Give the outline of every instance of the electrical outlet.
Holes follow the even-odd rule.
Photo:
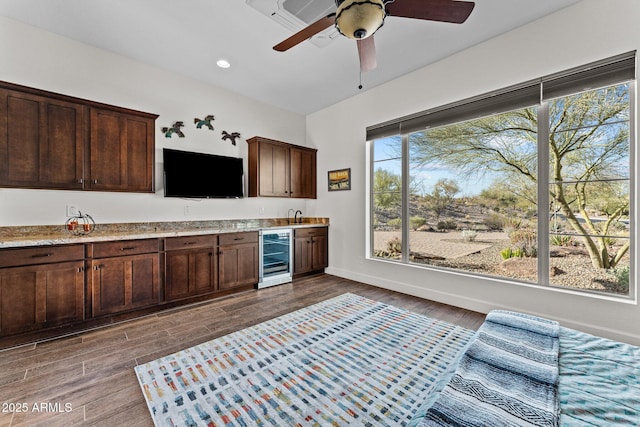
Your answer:
[[[189,216],[190,214],[190,207],[189,205],[185,205],[184,208],[184,216]]]
[[[265,213],[265,209],[264,207],[260,207],[259,210],[259,214],[263,214]]]
[[[79,216],[79,209],[77,205],[73,204],[69,204],[67,205],[66,206],[66,216],[69,217],[75,216]]]

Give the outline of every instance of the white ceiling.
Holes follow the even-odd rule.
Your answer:
[[[272,46],[290,36],[293,32],[246,4],[244,0],[1,0],[0,8],[1,15],[110,51],[165,69],[243,94],[259,101],[301,114],[311,113],[359,93],[359,69],[356,43],[341,36],[322,48],[306,41],[284,53],[273,51]],[[459,25],[392,17],[387,18],[384,25],[375,35],[379,67],[361,76],[364,91],[582,0],[476,0],[476,6],[466,23]],[[220,58],[227,58],[233,65],[228,69],[220,69],[214,63]]]

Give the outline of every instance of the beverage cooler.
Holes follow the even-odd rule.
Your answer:
[[[258,288],[263,288],[293,281],[292,280],[293,268],[293,234],[292,229],[266,229],[260,231],[260,255],[259,278]]]

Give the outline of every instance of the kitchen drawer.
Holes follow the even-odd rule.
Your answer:
[[[183,249],[210,247],[215,247],[218,243],[218,235],[200,235],[198,236],[188,236],[174,237],[165,239],[165,250],[167,251]]]
[[[92,244],[92,253],[88,254],[93,258],[100,258],[113,257],[138,254],[158,252],[159,248],[159,239],[143,239],[141,240],[127,240],[108,242],[101,242]]]
[[[294,230],[294,238],[314,237],[317,236],[327,236],[327,227],[312,227],[308,228],[298,228]]]
[[[84,258],[84,245],[80,244],[72,244],[61,246],[43,246],[13,249],[6,249],[0,250],[0,268],[5,267],[55,263],[68,261],[81,260]]]
[[[253,243],[258,243],[259,237],[258,232],[240,232],[238,233],[224,233],[219,235],[219,242],[220,246],[229,246],[238,244]]]

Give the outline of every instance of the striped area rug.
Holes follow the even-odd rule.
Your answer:
[[[154,422],[159,426],[405,426],[425,400],[434,399],[434,388],[444,388],[443,373],[451,369],[452,362],[475,332],[352,294],[344,294],[337,297],[138,366],[135,370]]]

